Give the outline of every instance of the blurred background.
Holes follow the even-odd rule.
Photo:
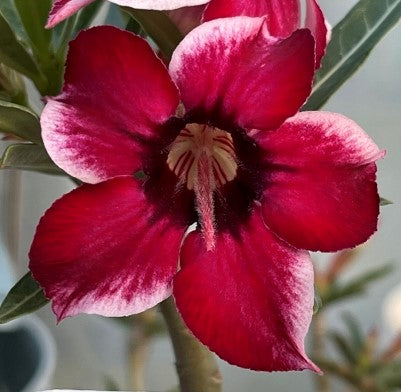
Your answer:
[[[329,307],[324,314],[324,323],[331,330],[343,332],[345,328],[342,314],[350,311],[365,333],[374,335],[373,328],[378,328],[377,346],[379,351],[389,346],[401,330],[401,95],[401,25],[397,26],[379,44],[362,67],[325,105],[324,110],[342,113],[360,124],[382,149],[387,151],[387,157],[378,163],[378,179],[380,194],[395,203],[381,208],[379,230],[373,238],[361,248],[341,274],[341,279],[350,280],[369,270],[392,263],[395,267],[391,273],[371,284],[365,294]],[[47,344],[51,346],[53,338],[57,351],[57,357],[52,378],[50,374],[53,366],[49,364],[43,387],[77,389],[104,389],[116,387],[127,390],[132,389],[132,366],[138,369],[136,354],[140,357],[147,351],[144,381],[146,391],[164,391],[177,385],[173,353],[167,335],[159,334],[149,340],[146,347],[138,347],[138,336],[142,336],[140,327],[127,326],[118,321],[87,315],[65,320],[57,326],[49,305],[36,313],[51,333]],[[41,216],[54,200],[73,188],[73,184],[67,179],[30,172],[0,171],[0,212],[1,257],[0,264],[1,290],[4,294],[27,269],[27,255],[35,228]],[[312,392],[316,381],[310,372],[301,372],[268,374],[243,370],[220,361],[220,366],[223,376],[225,392],[241,392],[247,390],[254,392],[285,391]],[[334,26],[357,1],[346,0],[321,0],[320,3],[330,23]],[[325,271],[334,256],[317,253],[313,255],[318,270]],[[341,354],[334,344],[328,344],[326,349],[332,357],[342,361]],[[349,387],[341,383],[332,383],[332,391],[349,391]],[[55,357],[49,349],[46,355]]]

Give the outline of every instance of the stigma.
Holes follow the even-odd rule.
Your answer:
[[[171,171],[175,173],[181,183],[186,186],[188,190],[194,190],[197,211],[199,216],[203,235],[206,243],[207,250],[214,250],[215,244],[214,193],[216,189],[233,180],[236,176],[238,166],[232,137],[229,133],[218,128],[200,124],[192,123],[186,125],[173,142],[167,159],[167,164]]]

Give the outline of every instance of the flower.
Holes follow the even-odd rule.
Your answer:
[[[194,6],[205,3],[209,0],[109,0],[113,3],[123,6],[140,9],[170,10],[188,6]],[[95,1],[96,0],[55,0],[47,21],[46,28],[52,28],[61,22],[77,12],[84,7]]]
[[[367,240],[376,229],[379,206],[374,164],[383,154],[358,125],[341,115],[321,112],[297,112],[310,92],[314,70],[314,40],[308,30],[298,30],[286,39],[269,36],[265,18],[235,17],[207,22],[192,31],[175,50],[168,71],[146,42],[139,37],[112,27],[96,27],[83,32],[70,44],[63,90],[59,96],[49,99],[41,117],[42,133],[45,146],[52,159],[69,174],[87,183],[56,201],[40,220],[30,252],[30,269],[50,299],[58,320],[81,313],[122,316],[144,311],[173,294],[184,321],[197,338],[229,363],[257,370],[319,370],[305,355],[303,343],[312,315],[314,297],[312,264],[307,250],[331,251],[354,246]],[[198,228],[186,235],[187,227],[195,222]],[[132,175],[142,170],[141,180]]]
[[[301,7],[300,0],[256,0],[252,1],[244,0],[210,0],[207,4],[196,6],[198,7],[186,7],[169,11],[168,14],[183,34],[186,34],[202,22],[220,18],[229,17],[240,16],[261,17],[266,16],[266,22],[270,34],[279,37],[288,37],[296,30],[303,27],[308,28],[311,32],[315,39],[316,45],[316,68],[320,67],[322,58],[325,53],[326,47],[331,35],[331,27],[325,19],[323,13],[316,0],[305,0],[305,21],[301,24]]]
[[[330,36],[331,30],[316,0],[305,0],[306,15],[304,24],[301,23],[301,11],[300,0],[182,0],[109,0],[114,3],[134,8],[147,9],[171,10],[167,13],[184,35],[203,22],[219,18],[239,16],[261,17],[267,16],[266,23],[271,35],[279,37],[288,37],[296,30],[304,26],[310,30],[315,39],[316,45],[316,68],[320,67],[321,60],[325,52]],[[95,0],[56,0],[48,18],[47,28],[51,28]]]

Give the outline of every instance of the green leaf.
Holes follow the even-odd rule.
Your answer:
[[[128,22],[125,28],[125,30],[129,31],[137,35],[139,35],[143,37],[146,37],[146,33],[143,30],[140,24],[134,19],[130,17]]]
[[[0,168],[3,169],[14,169],[38,171],[49,174],[65,174],[62,170],[56,166],[48,155],[44,147],[40,145],[30,144],[13,144],[6,149],[3,155]]]
[[[11,102],[12,101],[12,97],[10,96],[8,92],[4,91],[0,91],[0,100],[3,101]]]
[[[118,6],[110,2],[109,7],[104,24],[108,25],[112,25],[119,28],[124,29],[127,24],[129,17],[130,16],[123,12],[122,13],[122,9]]]
[[[173,52],[183,37],[175,25],[167,15],[163,11],[147,10],[142,10],[123,7],[123,10],[127,12],[131,16],[141,25],[143,29],[156,44],[167,59],[170,59]]]
[[[52,37],[52,31],[44,28],[51,6],[51,0],[14,0],[15,5],[25,30],[33,46],[39,54],[46,55],[47,57],[49,50]]]
[[[343,284],[333,284],[331,287],[322,299],[324,306],[350,297],[364,293],[366,289],[368,284],[386,276],[394,270],[393,265],[388,264],[369,271],[354,279],[347,283]]]
[[[0,11],[18,37],[22,39],[23,41],[28,42],[28,37],[20,19],[13,0],[0,0]]]
[[[380,197],[380,206],[384,206],[394,204],[393,202],[384,198]]]
[[[41,144],[42,143],[41,134],[41,130],[39,120],[35,113],[34,113],[26,107],[3,101],[0,101],[0,132],[9,133],[30,141]]]
[[[21,75],[15,71],[5,65],[0,63],[0,92],[6,99],[0,98],[0,101],[6,101],[15,103],[27,106],[27,96],[26,91],[25,84]]]
[[[315,286],[314,295],[314,296],[313,315],[317,314],[322,307],[322,300],[320,295],[318,291]]]
[[[85,28],[89,27],[93,20],[104,3],[104,1],[102,0],[95,0],[94,2],[85,7],[79,12],[78,17],[76,23],[74,27],[73,36],[74,36],[80,31]]]
[[[391,273],[394,269],[394,267],[392,264],[388,264],[371,270],[352,280],[346,285],[349,286],[362,287],[367,285],[367,284],[382,278],[386,276]]]
[[[74,29],[78,15],[74,14],[67,19],[61,24],[62,28],[63,29],[59,30],[53,29],[54,33],[55,39],[54,45],[56,49],[56,57],[63,60],[63,65],[67,52],[67,48],[73,34]],[[60,26],[59,24],[56,28]]]
[[[374,377],[382,386],[388,390],[400,390],[397,388],[401,388],[401,360],[396,360],[390,363],[380,364],[382,365],[375,374]]]
[[[23,25],[23,30],[25,34],[24,42],[20,42],[14,31],[10,28],[10,24],[0,14],[0,61],[15,70],[26,76],[32,80],[42,96],[51,95],[56,95],[60,92],[64,67],[64,58],[57,58],[53,50],[52,41],[53,31],[46,30],[44,26],[51,3],[51,0],[13,0],[20,14],[16,11],[18,19]],[[8,2],[11,0],[4,0]]]
[[[46,298],[42,289],[39,285],[33,278],[29,271],[27,274],[23,276],[9,292],[0,306],[0,324],[6,323],[14,319],[37,310],[45,305],[50,301]]]
[[[323,299],[324,306],[346,299],[353,296],[360,295],[364,293],[365,287],[357,286],[352,284],[348,285],[341,285],[333,284],[332,288],[329,290]]]
[[[343,319],[347,327],[350,337],[350,342],[355,352],[360,353],[364,345],[364,338],[363,333],[359,325],[354,317],[349,313],[345,313],[344,315],[343,313]]]
[[[55,48],[57,47],[60,41],[60,37],[64,29],[65,23],[66,25],[66,20],[64,20],[52,28],[52,47]]]
[[[335,332],[330,332],[328,336],[335,346],[339,352],[347,362],[353,365],[357,363],[357,354],[344,336],[339,333]]]
[[[323,60],[321,69],[317,72],[314,85],[311,96],[303,108],[303,110],[316,110],[320,108],[341,85],[354,73],[367,57],[370,52],[385,34],[398,22],[401,17],[401,0],[360,0],[351,10],[340,23],[335,26],[332,33],[332,37]]]
[[[3,15],[0,12],[0,62],[33,80],[36,85],[42,86],[46,83],[37,66],[31,56],[18,40]]]

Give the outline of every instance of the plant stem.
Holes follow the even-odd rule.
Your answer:
[[[144,374],[146,362],[149,352],[149,346],[152,335],[151,330],[156,318],[156,314],[154,308],[132,317],[133,321],[133,328],[131,338],[130,363],[131,363],[131,384],[132,390],[145,390]]]
[[[322,358],[314,358],[315,363],[326,371],[346,381],[354,387],[357,391],[370,392],[387,392],[376,384],[373,378],[365,375],[361,377],[361,376],[357,374],[352,367],[342,365],[332,361]]]
[[[325,324],[324,315],[322,311],[319,311],[314,317],[312,327],[312,348],[313,352],[312,357],[324,357],[325,350],[324,346]],[[316,391],[321,392],[330,392],[330,387],[329,378],[325,375],[316,375],[315,378]]]
[[[221,392],[222,388],[222,379],[214,355],[202,344],[196,339],[185,325],[176,308],[173,298],[171,297],[160,304],[161,311],[165,319],[172,342],[176,359],[176,366],[179,379],[181,392]]]

